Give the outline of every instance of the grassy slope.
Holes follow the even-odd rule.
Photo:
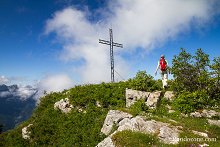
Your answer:
[[[215,126],[211,126],[207,124],[207,120],[199,118],[195,119],[191,118],[182,118],[180,113],[168,114],[165,106],[167,102],[162,100],[160,107],[156,110],[147,110],[147,108],[143,106],[143,102],[139,102],[137,103],[129,109],[125,109],[125,89],[128,83],[124,82],[112,83],[106,84],[78,86],[67,91],[67,90],[60,93],[52,93],[47,95],[41,99],[41,102],[34,112],[31,118],[14,129],[0,135],[0,146],[8,146],[6,147],[15,146],[76,146],[82,147],[87,146],[92,147],[96,145],[106,137],[100,131],[107,113],[111,109],[117,109],[126,111],[136,115],[140,113],[148,118],[170,123],[173,125],[183,126],[183,133],[181,133],[181,137],[191,137],[202,138],[191,133],[190,130],[195,130],[203,132],[208,131],[209,136],[218,140],[215,142],[205,142],[212,146],[218,146],[220,143],[220,128]],[[154,145],[161,146],[172,146],[160,143],[154,136],[134,132],[127,131],[116,134],[112,140],[119,146],[150,146]],[[57,110],[53,110],[54,103],[61,99],[68,97],[71,103],[75,108],[67,115],[66,115]],[[30,128],[31,132],[31,140],[23,140],[21,134],[21,129],[31,123],[34,125]],[[197,145],[204,142],[180,142],[179,146],[188,146],[191,144]],[[96,101],[100,101],[102,108],[96,107]],[[77,108],[82,108],[86,113],[78,112]],[[177,120],[177,123],[171,122],[169,119]]]
[[[98,85],[91,85],[77,86],[67,91],[63,91],[62,93],[53,93],[49,94],[42,98],[41,97],[41,102],[34,112],[31,118],[14,129],[5,133],[1,134],[0,139],[0,146],[40,146],[44,145],[49,146],[95,146],[107,136],[101,135],[100,131],[107,113],[109,109],[114,109],[126,106],[125,105],[125,87],[126,83],[121,82],[119,83],[111,83],[107,84],[103,83]],[[67,97],[70,99],[70,103],[75,107],[68,115],[66,115],[57,110],[54,110],[54,103],[61,99]],[[31,140],[29,141],[22,139],[21,133],[21,129],[25,126],[31,123],[34,125],[30,128],[31,130]],[[96,101],[99,101],[103,107],[102,108],[96,107]],[[78,113],[78,107],[86,111],[86,113]]]

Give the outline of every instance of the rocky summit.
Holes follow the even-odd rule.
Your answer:
[[[78,86],[62,92],[53,92],[42,97],[38,105],[30,118],[19,125],[14,129],[0,134],[0,146],[53,146],[100,147],[110,147],[125,146],[129,147],[156,146],[178,146],[182,147],[191,145],[198,146],[212,146],[216,147],[220,144],[219,137],[220,128],[219,123],[219,113],[218,109],[205,109],[193,111],[189,113],[184,113],[176,109],[175,105],[177,98],[174,92],[170,90],[154,89],[156,90],[143,91],[132,88],[128,82],[121,82],[117,83],[105,83],[93,85],[86,85]],[[200,138],[200,142],[194,140]]]

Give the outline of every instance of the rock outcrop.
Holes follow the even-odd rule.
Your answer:
[[[200,136],[208,138],[208,134],[206,133],[193,130],[192,131],[193,133]]]
[[[126,107],[129,107],[139,100],[142,99],[144,99],[145,102],[148,97],[150,93],[151,92],[146,92],[129,89],[126,89]]]
[[[108,135],[111,131],[112,129],[114,124],[118,124],[119,122],[125,118],[131,118],[132,116],[133,115],[117,110],[110,110],[107,115],[102,128],[101,131],[103,133],[106,135]]]
[[[170,124],[157,121],[153,120],[144,120],[144,118],[140,116],[137,116],[131,119],[125,119],[120,122],[119,121],[119,126],[117,130],[118,131],[128,130],[137,131],[148,134],[152,134],[157,135],[159,139],[163,142],[167,144],[175,144],[179,142],[176,140],[174,140],[174,138],[178,138],[180,132],[177,127],[171,126],[170,125]]]
[[[73,107],[69,102],[69,99],[67,98],[63,99],[62,99],[54,104],[54,108],[55,110],[58,109],[62,111],[64,113],[69,113]]]
[[[161,94],[161,91],[158,91],[150,93],[149,97],[148,97],[146,102],[144,103],[150,108],[156,108],[158,102]]]
[[[98,107],[102,107],[99,101],[96,101],[96,106]]]
[[[164,95],[164,98],[171,101],[174,99],[174,95],[175,96],[173,91],[166,91]]]
[[[104,124],[101,131],[105,134],[109,134],[112,130],[113,122],[118,126],[117,130],[113,133],[111,134],[105,139],[96,146],[99,147],[103,147],[105,146],[114,147],[111,137],[116,133],[120,131],[128,130],[141,132],[143,133],[155,135],[163,142],[167,144],[177,144],[179,140],[177,139],[181,130],[178,129],[183,127],[171,126],[170,124],[157,121],[153,120],[145,120],[145,118],[141,116],[137,116],[133,118],[130,114],[116,110],[110,110],[107,116]],[[120,116],[114,117],[115,112],[118,115]]]
[[[208,123],[212,125],[215,125],[220,127],[220,120],[214,120],[208,119]]]
[[[150,108],[156,108],[156,106],[159,100],[161,93],[161,91],[149,92],[139,91],[130,89],[126,89],[126,107],[129,107],[139,100],[142,99],[144,100],[146,105]]]
[[[95,147],[115,147],[115,145],[114,145],[112,140],[110,136],[106,138]]]
[[[29,124],[29,125],[23,128],[22,129],[22,138],[25,139],[30,139],[30,136],[31,132],[29,131],[28,130],[29,127],[33,125],[34,124]]]
[[[191,113],[190,114],[191,117],[202,117],[211,118],[215,116],[220,116],[220,112],[217,112],[213,110],[207,110],[205,109],[200,112],[198,111]]]

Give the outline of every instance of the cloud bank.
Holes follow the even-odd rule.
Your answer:
[[[56,75],[49,75],[45,77],[39,82],[37,86],[40,92],[41,91],[53,92],[57,92],[61,91],[65,89],[71,88],[73,85],[72,79],[66,75],[64,74],[60,74]]]
[[[27,100],[28,98],[32,98],[32,96],[33,96],[37,93],[37,89],[30,86],[14,85],[9,86],[3,85],[1,85],[0,88],[0,98],[7,98],[5,97],[12,98],[17,98],[23,101]]]
[[[46,93],[55,92],[59,92],[65,90],[63,89],[68,89],[74,86],[74,84],[72,80],[68,75],[64,74],[57,74],[53,75],[48,75],[42,78],[35,86],[37,90],[37,92],[35,96],[34,97],[35,101],[36,99],[38,104],[40,101],[40,99],[39,98],[45,95],[45,91]]]
[[[189,32],[193,25],[194,26],[201,27],[210,22],[215,13],[214,6],[217,1],[213,0],[209,1],[205,0],[166,0],[168,1],[160,0],[115,0],[110,2],[107,7],[97,10],[96,14],[100,15],[100,19],[91,21],[90,16],[94,14],[89,13],[91,12],[76,9],[73,5],[55,13],[52,18],[47,20],[45,28],[45,33],[48,34],[54,33],[57,39],[63,46],[60,56],[61,59],[65,61],[71,61],[79,64],[82,66],[75,66],[74,69],[81,77],[83,82],[93,82],[110,81],[109,47],[98,43],[99,38],[108,40],[109,38],[107,29],[112,26],[114,30],[114,41],[124,44],[124,49],[115,49],[116,69],[121,75],[127,76],[129,71],[129,66],[132,62],[123,58],[122,54],[126,52],[132,52],[140,48],[146,52],[148,52],[170,40],[174,39],[182,33]]]
[[[7,86],[6,84],[10,83],[9,82],[8,78],[7,78],[3,76],[0,77],[0,98],[11,97],[16,97],[24,101],[28,99],[28,98],[32,98],[36,100],[39,100],[40,97],[44,95],[44,91],[46,91],[48,93],[53,92],[57,92],[65,90],[63,89],[68,89],[74,86],[72,79],[67,75],[65,74],[58,74],[54,75],[48,75],[44,77],[35,85],[33,87],[28,85],[27,86],[19,85],[15,85]]]
[[[10,80],[4,76],[0,76],[0,85],[5,84],[11,83],[10,82]]]

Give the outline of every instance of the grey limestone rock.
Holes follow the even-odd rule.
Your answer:
[[[106,134],[109,134],[111,131],[113,124],[114,121],[118,127],[118,129],[112,134],[102,141],[104,145],[105,143],[106,145],[106,141],[110,141],[111,146],[112,144],[110,138],[116,133],[119,131],[130,130],[137,132],[141,132],[143,133],[156,135],[161,141],[167,144],[177,144],[179,140],[175,138],[178,138],[181,131],[182,126],[171,126],[170,124],[157,121],[153,120],[145,120],[145,118],[141,116],[137,116],[133,118],[132,117],[130,114],[122,112],[115,110],[110,110],[107,116],[104,124],[101,131]],[[115,113],[119,115],[120,117],[112,118]],[[122,113],[124,117],[122,117],[120,116]]]
[[[161,96],[161,91],[157,91],[150,93],[150,94],[146,102],[145,103],[148,107],[152,109],[152,108],[156,108],[157,104],[159,100],[160,94]]]
[[[69,102],[69,99],[67,98],[63,99],[62,99],[54,104],[54,109],[57,110],[55,109],[59,109],[64,113],[69,113],[73,107]]]
[[[215,125],[220,127],[220,120],[214,120],[208,119],[208,123],[212,125]]]
[[[30,139],[30,136],[31,132],[29,131],[28,130],[29,127],[33,125],[34,124],[29,124],[29,125],[23,128],[22,129],[22,138],[25,139]]]
[[[208,138],[208,134],[206,133],[193,130],[192,131],[193,133],[197,135],[201,135],[200,136]]]
[[[212,118],[214,116],[220,116],[220,112],[217,112],[213,110],[207,110],[205,109],[200,112],[197,111],[189,114],[191,115],[189,116],[194,117],[201,117]]]
[[[126,107],[129,107],[139,100],[142,99],[144,99],[144,101],[147,99],[150,93],[150,92],[139,91],[130,89],[126,89]]]
[[[164,98],[171,101],[174,99],[174,95],[175,96],[173,91],[166,91],[164,95]]]
[[[103,133],[106,135],[108,135],[111,131],[114,124],[114,123],[117,124],[117,123],[125,118],[131,118],[132,116],[132,115],[121,111],[115,110],[110,110],[107,115],[102,128],[101,131]]]
[[[112,141],[111,137],[108,137],[106,138],[97,145],[96,147],[115,147],[115,146]]]
[[[142,99],[146,102],[145,103],[148,107],[152,109],[156,108],[157,105],[161,95],[161,91],[150,92],[140,91],[130,89],[126,89],[126,107],[129,107],[139,100]],[[173,96],[172,97],[172,93],[171,91],[167,93],[166,96],[167,97],[171,99]]]

